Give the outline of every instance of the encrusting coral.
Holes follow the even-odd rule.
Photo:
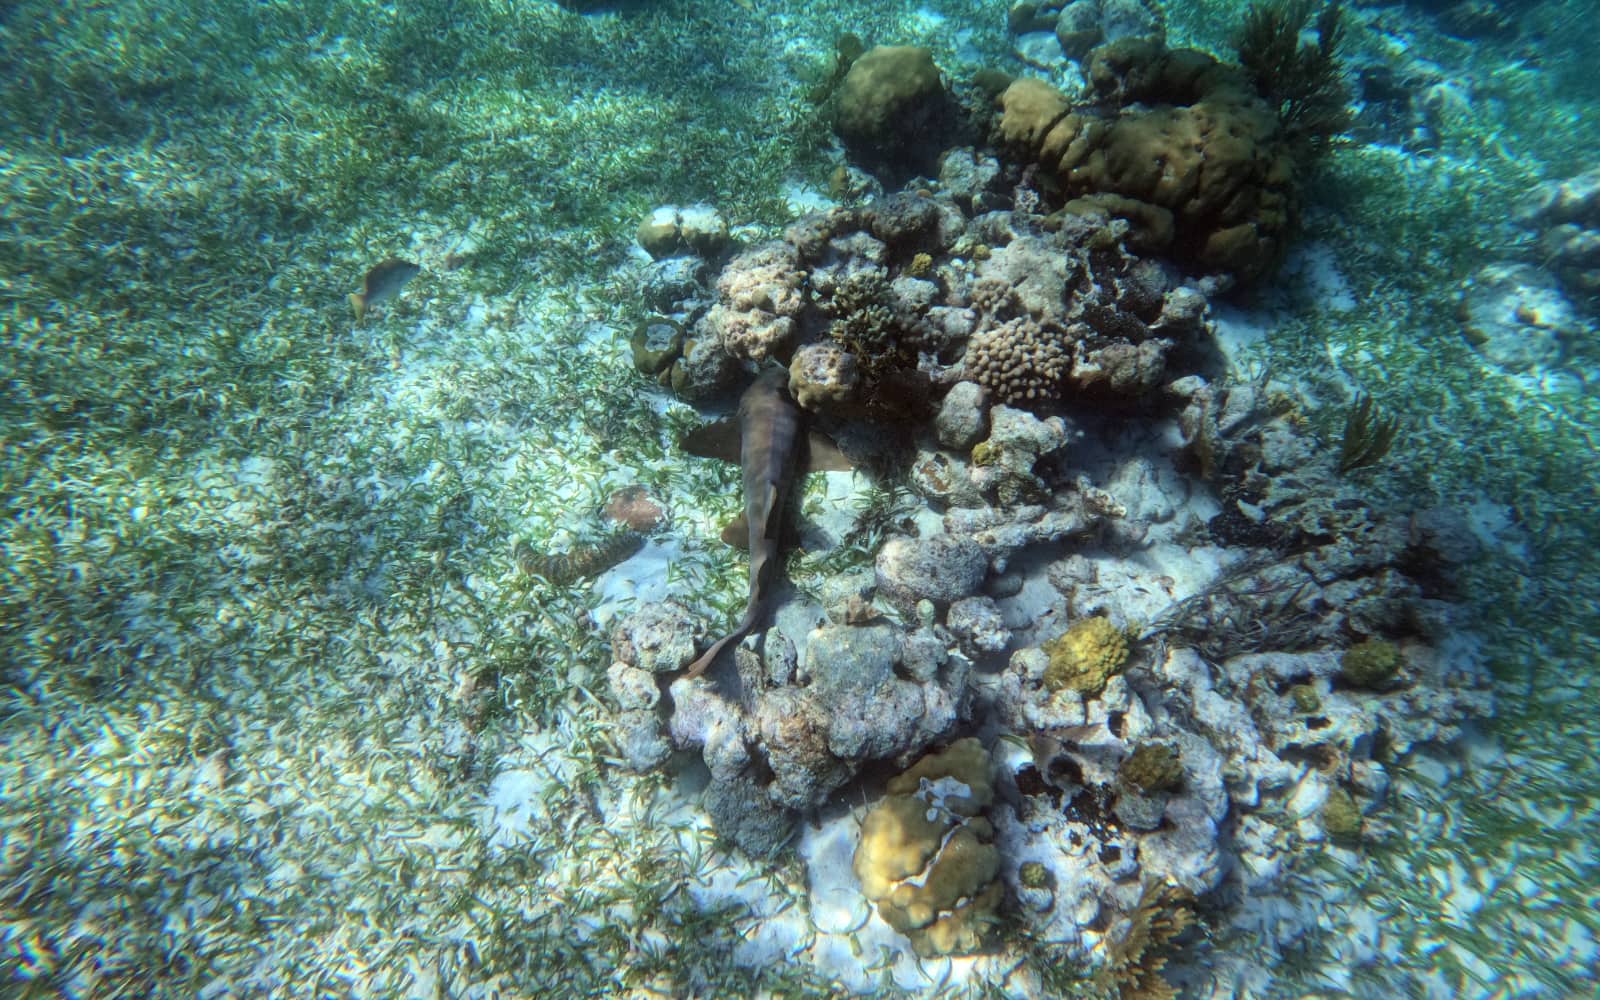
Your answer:
[[[1118,777],[1122,783],[1146,794],[1176,791],[1182,787],[1184,773],[1180,756],[1174,748],[1165,744],[1147,743],[1137,746],[1118,768]]]
[[[1120,672],[1126,662],[1129,651],[1126,633],[1101,615],[1078,621],[1063,634],[1043,644],[1043,649],[1050,661],[1044,675],[1045,684],[1053,690],[1071,689],[1086,694],[1095,694],[1102,690],[1110,677]]]
[[[1380,639],[1367,639],[1346,650],[1340,659],[1340,674],[1343,679],[1356,687],[1372,689],[1381,689],[1390,685],[1404,664],[1404,658],[1398,647],[1392,642]]]
[[[976,738],[966,738],[920,760],[910,769],[888,781],[887,795],[867,814],[853,864],[864,894],[876,904],[883,919],[909,938],[920,956],[973,953],[984,947],[1004,894],[992,824],[981,815],[993,801],[990,755]]]

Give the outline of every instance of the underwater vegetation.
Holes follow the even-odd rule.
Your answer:
[[[586,583],[629,544],[622,532],[591,549],[568,546],[572,517],[643,480],[684,525],[666,578],[673,592],[730,616],[743,598],[743,565],[707,543],[738,485],[681,461],[673,443],[686,413],[630,373],[623,336],[636,320],[637,280],[624,262],[640,218],[655,205],[714,199],[745,242],[772,237],[838,165],[819,138],[808,66],[845,76],[833,39],[922,47],[958,82],[963,50],[1026,75],[1001,38],[1002,17],[977,5],[825,3],[814,6],[633,2],[583,16],[553,4],[417,0],[386,6],[322,0],[246,5],[24,1],[5,6],[0,94],[0,312],[1,424],[0,715],[6,742],[0,815],[0,978],[36,995],[530,994],[835,996],[840,985],[807,963],[737,961],[782,912],[821,916],[797,861],[748,866],[661,777],[629,775],[604,691],[608,654]],[[1548,3],[1519,11],[1524,43],[1440,41],[1413,7],[1343,9],[1336,60],[1427,60],[1415,104],[1441,107],[1433,157],[1317,140],[1327,184],[1303,202],[1360,302],[1352,315],[1288,321],[1267,333],[1276,367],[1337,400],[1350,384],[1386,386],[1383,412],[1405,422],[1409,461],[1368,463],[1370,496],[1470,502],[1510,541],[1467,570],[1492,665],[1507,681],[1499,730],[1515,768],[1485,767],[1433,785],[1431,764],[1394,773],[1406,791],[1364,824],[1360,858],[1329,855],[1383,924],[1392,951],[1366,964],[1338,952],[1354,902],[1328,911],[1333,933],[1307,938],[1304,988],[1395,995],[1397,981],[1464,995],[1499,976],[1521,991],[1575,996],[1581,970],[1539,943],[1592,936],[1593,864],[1573,846],[1596,842],[1593,691],[1596,494],[1584,462],[1600,420],[1594,400],[1483,372],[1448,320],[1466,263],[1510,241],[1495,225],[1521,191],[1592,167],[1594,117],[1572,101],[1594,78],[1568,51],[1581,33]],[[1221,657],[1302,622],[1298,582],[1242,573],[1184,626]],[[914,512],[896,482],[869,492],[846,551],[792,559],[800,587],[862,565]],[[1143,907],[1108,918],[1126,989],[1166,996],[1150,974],[1187,918]],[[1170,41],[1225,52],[1240,6],[1208,0],[1167,11]],[[356,329],[345,298],[371,263],[394,255],[426,269]],[[1277,75],[1302,77],[1331,36],[1306,9],[1317,44],[1284,46],[1291,15],[1276,20]],[[1021,954],[1067,981],[1088,964],[1042,945]],[[1337,702],[1303,683],[1284,694],[1308,717]],[[931,253],[895,263],[909,279],[943,281]],[[735,864],[756,903],[714,895]],[[1209,628],[1242,607],[1263,634]],[[1218,954],[1246,953],[1226,928],[1207,927]],[[847,320],[840,332],[878,343],[883,328]],[[521,563],[572,585],[529,587]],[[1567,364],[1593,365],[1594,349],[1579,342]],[[1025,866],[1017,880],[1037,890],[1050,878]]]
[[[1399,417],[1382,412],[1369,394],[1360,394],[1350,406],[1345,419],[1337,468],[1342,474],[1375,466],[1386,458],[1399,434],[1400,422]]]
[[[1349,93],[1340,56],[1345,37],[1344,13],[1339,0],[1324,2],[1313,23],[1314,0],[1266,0],[1252,4],[1246,11],[1236,39],[1238,58],[1259,92],[1275,105],[1281,123],[1293,141],[1318,155],[1350,124]],[[1302,33],[1310,26],[1316,37],[1314,44],[1302,44]]]

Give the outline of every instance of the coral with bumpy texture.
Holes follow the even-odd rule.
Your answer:
[[[1045,684],[1055,690],[1068,688],[1087,694],[1095,694],[1103,689],[1108,679],[1120,671],[1126,662],[1129,652],[1126,634],[1104,617],[1096,616],[1079,621],[1060,636],[1045,643],[1043,649],[1049,657],[1049,665],[1045,673]]]
[[[1005,892],[998,877],[1000,858],[993,843],[994,827],[981,815],[993,801],[990,756],[979,741],[969,737],[936,754],[929,755],[888,783],[886,796],[867,814],[853,864],[864,894],[877,905],[880,917],[909,938],[918,955],[968,954],[983,949]]]
[[[1062,332],[1057,328],[1043,326],[1032,319],[1020,317],[977,332],[969,341],[964,363],[964,376],[986,389],[991,397],[1006,403],[1039,404],[1057,397],[1071,363]]]
[[[1183,768],[1180,756],[1174,748],[1168,745],[1156,743],[1140,744],[1119,766],[1118,775],[1121,782],[1146,794],[1175,791],[1183,786]]]
[[[718,301],[696,327],[697,334],[711,336],[725,351],[741,359],[759,362],[772,358],[787,360],[795,345],[797,322],[806,300],[798,252],[786,243],[768,243],[734,257],[717,280]]]
[[[1110,114],[1078,112],[1057,90],[1038,80],[1016,80],[1002,96],[1001,137],[1014,154],[1036,163],[1054,179],[1067,198],[1109,193],[1168,210],[1174,221],[1174,251],[1203,267],[1248,280],[1258,277],[1278,259],[1294,214],[1294,163],[1275,112],[1255,92],[1241,71],[1194,50],[1170,50],[1146,40],[1126,39],[1094,51],[1089,74],[1098,99],[1121,106]]]
[[[788,386],[790,394],[799,406],[806,410],[817,411],[846,402],[853,398],[859,389],[860,375],[855,355],[836,343],[817,343],[806,345],[797,350],[790,364]]]
[[[1381,689],[1388,686],[1399,673],[1404,663],[1404,659],[1398,647],[1392,642],[1379,639],[1368,639],[1346,650],[1340,661],[1340,673],[1344,680],[1358,687],[1373,689]]]

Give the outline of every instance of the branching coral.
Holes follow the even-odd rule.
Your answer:
[[[1174,1000],[1178,992],[1161,974],[1167,963],[1171,943],[1194,922],[1194,896],[1185,889],[1163,883],[1152,883],[1146,887],[1124,930],[1107,941],[1108,963],[1096,978],[1099,986],[1123,1000]]]
[[[1312,153],[1325,149],[1332,137],[1347,129],[1351,119],[1347,106],[1348,94],[1341,72],[1338,50],[1344,36],[1342,10],[1337,0],[1324,7],[1315,19],[1316,45],[1302,46],[1299,37],[1311,18],[1312,0],[1268,0],[1252,5],[1246,14],[1237,41],[1239,62],[1249,74],[1258,92],[1275,105],[1287,136]]]
[[[1378,408],[1369,395],[1361,394],[1351,407],[1346,417],[1338,467],[1341,474],[1376,465],[1389,453],[1399,432],[1399,420]]]

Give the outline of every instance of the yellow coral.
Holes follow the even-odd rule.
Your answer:
[[[999,862],[992,824],[980,815],[993,801],[990,757],[979,741],[968,737],[939,754],[931,754],[888,783],[887,796],[867,814],[852,865],[865,895],[876,903],[881,918],[909,938],[918,955],[961,954],[982,949],[1005,891],[998,878]]]
[[[1043,644],[1043,649],[1049,659],[1044,678],[1047,685],[1053,692],[1068,688],[1087,694],[1098,694],[1104,687],[1108,679],[1118,673],[1125,664],[1129,651],[1127,635],[1102,615],[1078,621],[1064,634]]]

